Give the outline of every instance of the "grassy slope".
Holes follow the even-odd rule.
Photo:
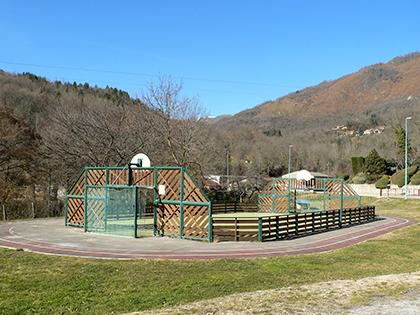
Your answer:
[[[124,312],[157,308],[240,292],[283,287],[295,284],[300,284],[339,279],[354,279],[376,275],[417,271],[420,263],[420,226],[417,224],[382,237],[348,248],[329,253],[294,257],[285,257],[261,259],[204,261],[161,261],[155,260],[133,261],[94,260],[60,257],[54,257],[18,251],[0,249],[0,313],[84,313],[95,314]],[[420,201],[386,200],[368,199],[369,203],[376,204],[382,214],[420,218]]]

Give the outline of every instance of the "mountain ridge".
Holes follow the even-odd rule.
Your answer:
[[[230,120],[246,117],[253,118],[270,119],[280,116],[287,116],[292,117],[296,115],[307,118],[314,117],[320,117],[330,114],[335,114],[345,111],[361,111],[383,103],[414,95],[420,95],[420,52],[414,52],[409,54],[396,57],[385,63],[378,63],[364,67],[355,72],[343,76],[335,80],[323,81],[319,84],[295,91],[271,101],[267,101],[254,107],[242,111],[232,116],[217,119],[216,123],[224,125]]]

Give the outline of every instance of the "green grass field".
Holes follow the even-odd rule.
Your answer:
[[[0,249],[0,314],[40,313],[89,314],[118,313],[159,308],[237,293],[338,279],[354,279],[377,275],[418,271],[420,264],[420,227],[418,223],[414,225],[376,239],[330,253],[291,257],[205,261],[178,261],[146,260],[130,261],[98,260],[49,256],[13,250]],[[363,203],[375,204],[380,214],[420,219],[420,201],[387,200],[370,198]]]

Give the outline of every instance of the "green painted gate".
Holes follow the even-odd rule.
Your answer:
[[[105,212],[106,208],[106,188],[98,186],[86,186],[85,197],[86,210],[85,221],[85,230],[92,232],[106,232],[106,222],[105,218],[106,214]]]
[[[142,224],[139,214],[139,203],[137,187],[133,186],[116,185],[110,186],[87,186],[85,199],[86,201],[86,215],[85,230],[91,232],[99,232],[120,235],[137,237]]]

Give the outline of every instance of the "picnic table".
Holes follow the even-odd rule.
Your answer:
[[[309,210],[310,208],[311,201],[310,200],[306,200],[302,199],[300,200],[296,200],[296,204],[300,206],[300,209],[298,210]]]

